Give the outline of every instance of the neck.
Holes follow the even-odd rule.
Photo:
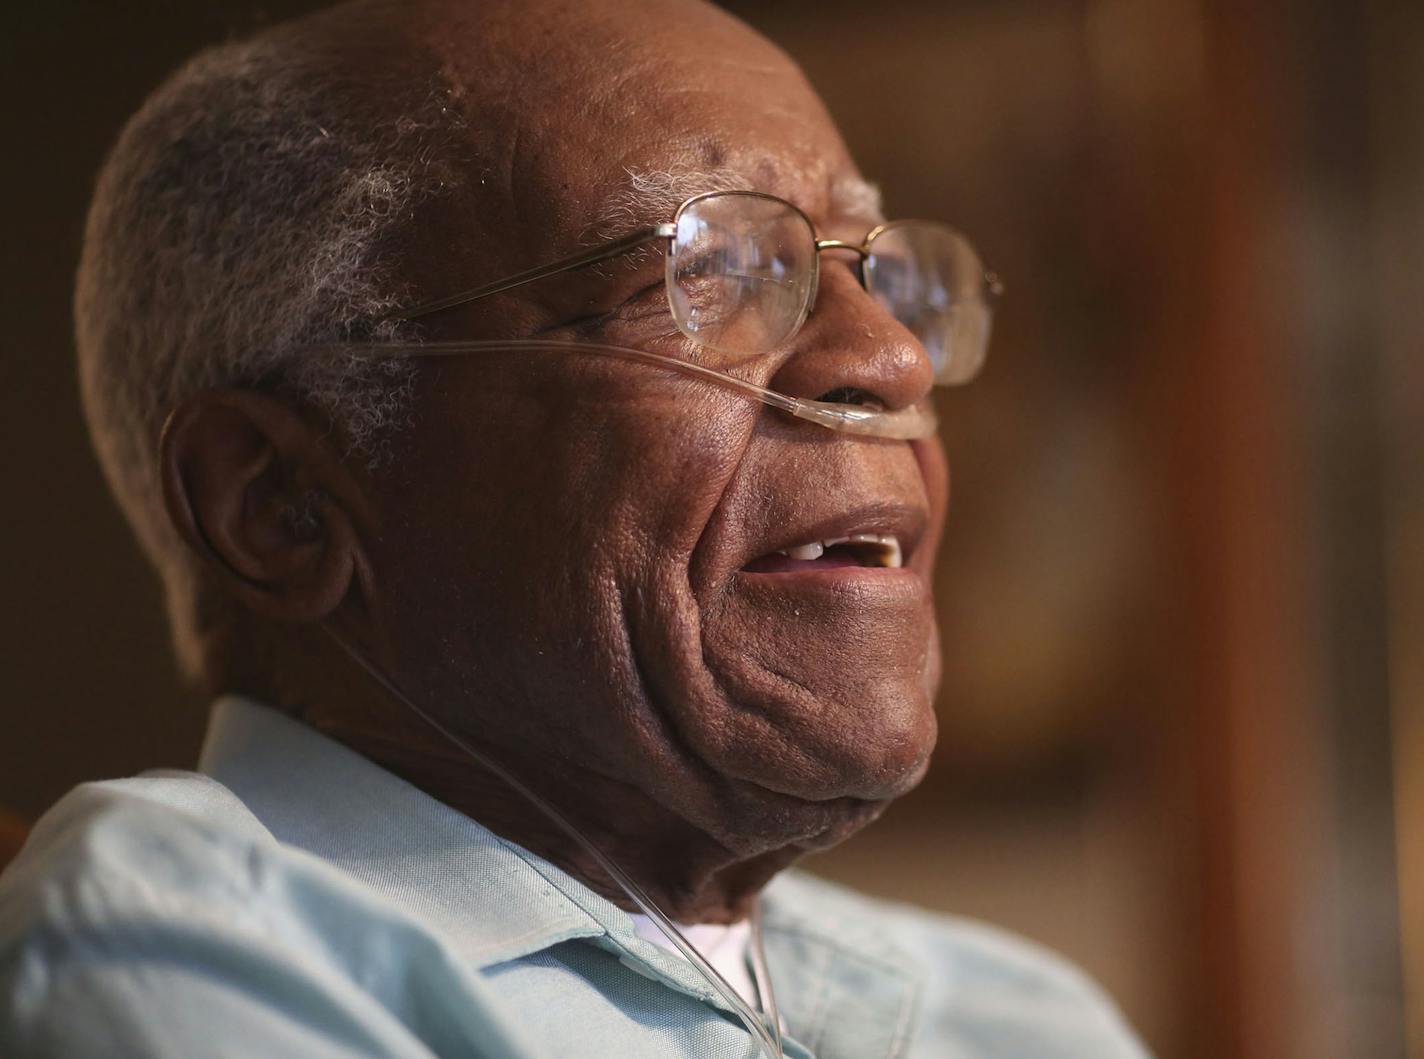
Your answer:
[[[497,763],[554,808],[593,845],[634,880],[669,918],[682,923],[731,923],[746,917],[757,894],[774,875],[800,856],[794,848],[741,857],[628,784],[538,753],[521,753],[475,744],[472,749]],[[334,688],[330,680],[338,667],[323,667],[322,695],[282,696],[288,709],[311,726],[337,740],[506,839],[546,859],[627,912],[639,909],[585,848],[530,801],[416,713],[362,675],[346,670],[350,678]]]
[[[602,854],[633,880],[667,916],[680,923],[731,923],[747,917],[754,898],[772,876],[796,858],[794,850],[741,859],[720,844],[629,786],[584,770],[504,754],[498,763],[529,787]],[[460,753],[453,757],[432,746],[387,745],[354,748],[501,836],[546,859],[627,912],[640,910],[585,846],[498,777]]]

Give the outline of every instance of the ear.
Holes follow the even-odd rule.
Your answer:
[[[369,522],[363,493],[322,430],[279,401],[254,391],[228,390],[199,393],[183,402],[167,419],[160,440],[159,455],[164,501],[170,520],[188,545],[205,558],[234,595],[255,612],[275,619],[314,622],[326,619],[341,605],[366,569],[359,530]]]

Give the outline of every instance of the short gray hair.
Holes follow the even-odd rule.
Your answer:
[[[405,359],[303,358],[299,351],[308,344],[401,337],[388,317],[405,291],[382,254],[422,200],[456,181],[429,146],[461,124],[447,93],[432,85],[419,90],[412,113],[377,122],[351,104],[351,83],[276,34],[203,52],[172,76],[130,120],[101,170],[87,223],[74,303],[82,398],[93,439],[108,481],[143,546],[165,579],[176,647],[184,669],[196,673],[202,621],[195,570],[163,513],[156,446],[165,416],[183,398],[204,388],[264,385],[291,391],[327,412],[351,448],[378,455],[383,436],[406,415],[413,369]]]

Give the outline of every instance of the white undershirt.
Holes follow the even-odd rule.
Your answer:
[[[679,930],[692,945],[722,976],[754,1011],[760,1010],[758,995],[750,969],[748,959],[751,935],[749,920],[745,919],[729,925],[715,924],[678,924]],[[630,914],[638,936],[663,948],[682,959],[686,959],[649,917],[641,914]]]

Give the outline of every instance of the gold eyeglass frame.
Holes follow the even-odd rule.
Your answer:
[[[972,247],[962,233],[941,222],[910,219],[893,220],[874,226],[859,244],[836,239],[820,238],[810,217],[796,204],[769,193],[747,190],[713,190],[690,197],[679,205],[671,222],[645,226],[625,236],[608,241],[596,247],[526,270],[487,284],[424,303],[394,315],[392,319],[413,321],[456,306],[465,304],[555,275],[605,261],[640,248],[658,239],[668,239],[666,250],[670,252],[683,214],[698,203],[713,197],[745,196],[768,200],[788,208],[803,220],[811,236],[816,253],[810,295],[802,316],[787,338],[795,335],[813,307],[818,288],[820,252],[827,250],[845,250],[856,254],[862,263],[869,258],[873,241],[886,231],[908,224],[930,225],[944,229]],[[1003,294],[1003,284],[994,272],[984,269],[982,273],[983,295],[996,298]]]

